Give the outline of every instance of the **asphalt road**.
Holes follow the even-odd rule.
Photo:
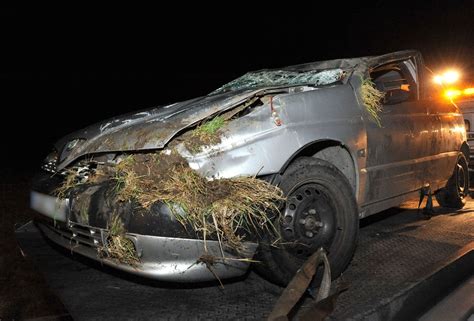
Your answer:
[[[467,252],[474,242],[474,201],[470,200],[466,207],[459,211],[451,211],[435,207],[436,213],[429,219],[416,210],[416,202],[405,203],[401,208],[387,210],[362,221],[359,242],[354,258],[346,272],[334,283],[334,288],[346,285],[349,289],[341,294],[329,319],[334,320],[388,319],[411,312],[405,308],[414,304],[405,300],[437,300],[444,294],[440,291],[456,286],[465,276],[447,269],[450,281],[438,289],[440,293],[422,292],[416,297],[411,297],[407,294],[420,289],[429,281],[440,282],[433,276]],[[43,239],[35,228],[29,227],[17,232],[17,237],[23,250],[44,275],[50,287],[63,303],[74,320],[263,320],[269,314],[282,289],[264,280],[252,272],[244,278],[226,283],[223,290],[216,284],[183,287],[179,285],[158,283],[130,277],[53,247]],[[303,307],[312,301],[307,298]]]

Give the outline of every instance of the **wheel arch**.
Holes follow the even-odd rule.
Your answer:
[[[356,163],[350,152],[344,144],[338,141],[332,140],[320,140],[309,143],[303,146],[290,157],[281,169],[280,173],[284,172],[290,164],[300,157],[312,157],[322,159],[332,164],[341,171],[348,180],[357,199],[358,186],[357,167]]]

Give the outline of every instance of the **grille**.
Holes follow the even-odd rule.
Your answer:
[[[48,228],[66,239],[72,244],[74,243],[96,248],[103,246],[106,236],[106,231],[101,229],[88,226],[80,224],[74,222],[70,222],[67,228],[56,226],[47,225]]]
[[[52,173],[56,173],[57,171],[56,161],[52,161],[44,163],[43,163],[41,167],[44,170]]]
[[[41,168],[46,171],[54,173],[56,173],[57,169],[58,155],[58,153],[54,148],[46,157],[43,162]]]

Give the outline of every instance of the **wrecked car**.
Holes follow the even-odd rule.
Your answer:
[[[38,212],[37,225],[47,238],[71,251],[131,273],[164,281],[193,282],[230,278],[244,275],[251,264],[265,277],[278,284],[286,284],[305,260],[321,246],[328,251],[333,278],[339,276],[348,265],[356,248],[360,219],[397,205],[416,195],[434,193],[442,206],[460,208],[465,204],[469,185],[467,161],[469,154],[463,118],[455,104],[430,98],[428,81],[420,52],[402,51],[379,56],[324,61],[248,73],[205,96],[110,119],[66,136],[55,144],[54,149],[46,158],[31,190],[31,207]]]

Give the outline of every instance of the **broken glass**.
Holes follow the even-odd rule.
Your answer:
[[[337,69],[304,71],[304,72],[280,70],[266,70],[254,72],[250,72],[228,83],[211,93],[212,94],[216,94],[229,91],[279,86],[289,86],[306,85],[319,86],[334,83],[342,79],[344,75],[344,71],[338,68]]]

